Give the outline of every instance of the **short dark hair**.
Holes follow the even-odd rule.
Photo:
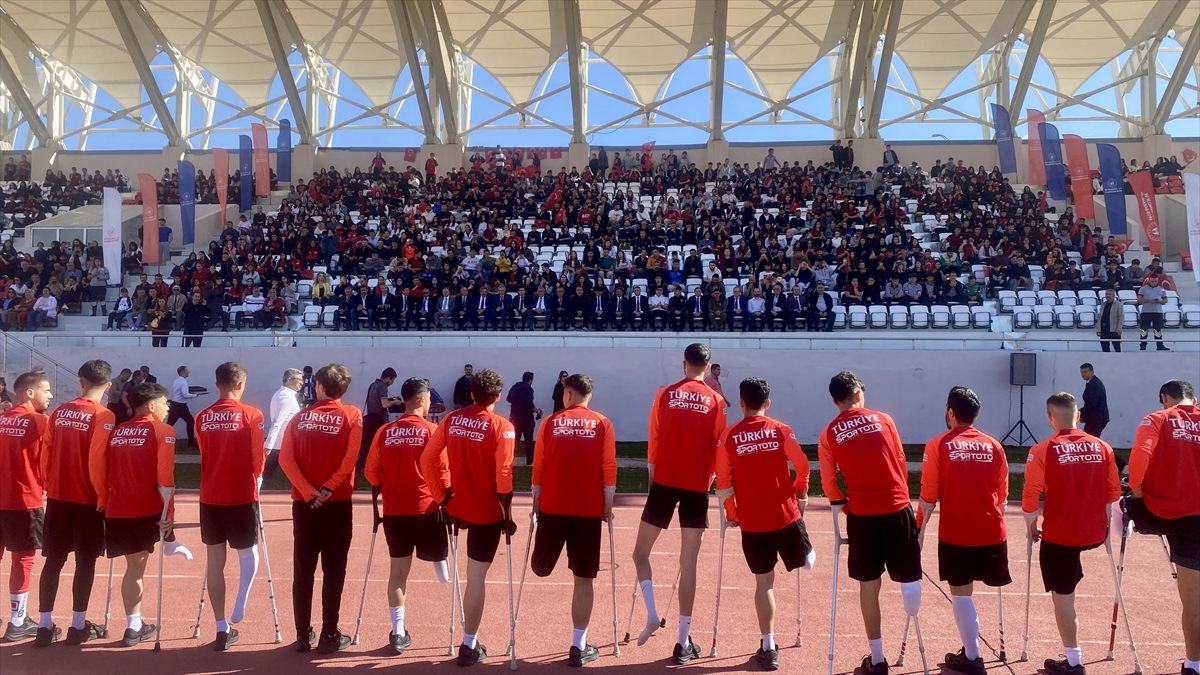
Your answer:
[[[102,386],[110,380],[112,376],[112,369],[109,363],[100,359],[88,360],[78,369],[77,373],[78,377],[94,387]]]
[[[534,378],[534,373],[529,371],[525,371],[522,376],[522,382],[527,383],[531,383]]]
[[[1176,379],[1164,383],[1160,388],[1159,392],[1160,396],[1164,395],[1176,400],[1194,399],[1194,389],[1192,384],[1184,380]]]
[[[470,389],[473,401],[478,405],[484,406],[489,405],[499,399],[504,385],[503,379],[499,373],[490,369],[484,369],[473,373],[470,383]]]
[[[1089,370],[1094,371],[1094,368],[1092,364],[1088,362],[1084,363],[1080,365],[1080,370]]]
[[[19,394],[24,391],[38,386],[42,381],[48,381],[48,377],[44,371],[37,370],[24,373],[18,376],[14,382],[12,390]]]
[[[981,408],[981,403],[977,394],[967,387],[957,386],[950,390],[947,400],[947,408],[953,412],[957,420],[969,424],[974,423]]]
[[[833,401],[840,403],[850,398],[858,391],[865,391],[865,384],[853,373],[849,371],[842,371],[833,377],[830,381],[828,389]]]
[[[177,367],[177,373],[178,375],[182,375],[185,369],[186,371],[187,367],[187,366],[183,365]]]
[[[1078,410],[1076,398],[1071,394],[1067,392],[1059,392],[1050,396],[1046,402],[1048,406],[1058,408],[1064,410],[1074,411]]]
[[[685,362],[694,367],[703,367],[709,364],[711,357],[711,353],[708,347],[701,343],[693,343],[686,347],[684,353],[684,358]]]
[[[381,374],[380,379],[396,378],[398,376],[396,371],[392,367],[388,367],[383,370]]]
[[[402,385],[401,390],[401,398],[406,401],[410,400],[419,395],[428,392],[432,389],[431,384],[428,380],[416,377],[407,379]]]
[[[564,383],[564,387],[571,389],[580,395],[586,397],[592,393],[594,385],[592,378],[586,374],[579,373],[568,376]]]
[[[346,391],[352,379],[352,375],[347,367],[341,364],[329,364],[318,369],[314,376],[315,381],[322,386],[326,395],[333,399],[339,399]]]
[[[129,398],[133,408],[138,408],[158,398],[165,398],[169,395],[165,387],[157,383],[142,383],[132,388],[129,395]]]
[[[745,405],[747,409],[754,410],[762,410],[765,406],[770,397],[770,387],[768,382],[764,379],[756,377],[751,377],[743,379],[739,386],[739,391],[741,400]]]
[[[246,380],[248,373],[248,369],[240,363],[233,361],[220,364],[215,371],[215,384],[219,387],[230,387],[242,381]]]

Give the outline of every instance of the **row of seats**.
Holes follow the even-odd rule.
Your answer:
[[[1033,307],[1037,306],[1052,307],[1059,306],[1072,307],[1077,306],[1096,307],[1100,305],[1103,296],[1097,291],[1088,289],[1076,291],[1067,289],[1056,291],[1045,290],[1033,291],[1016,291],[1002,290],[998,292],[1000,313],[1012,313],[1016,307]],[[1136,306],[1138,297],[1136,290],[1117,290],[1117,298],[1123,304]],[[1167,290],[1167,307],[1179,308],[1178,292]]]
[[[1031,306],[1021,305],[1012,309],[1014,329],[1048,329],[1052,328],[1071,329],[1079,328],[1091,329],[1096,327],[1098,307],[1089,305],[1041,305]],[[1185,305],[1181,306],[1168,306],[1163,310],[1165,328],[1200,328],[1200,305]],[[1122,324],[1124,328],[1138,328],[1140,312],[1137,306],[1124,304]]]

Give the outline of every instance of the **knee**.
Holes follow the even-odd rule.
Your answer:
[[[919,580],[911,582],[905,582],[901,584],[901,590],[905,612],[910,616],[916,616],[919,612],[921,601],[921,584]]]

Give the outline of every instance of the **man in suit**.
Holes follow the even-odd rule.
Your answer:
[[[404,287],[399,290],[399,295],[395,296],[393,308],[393,314],[395,325],[398,330],[407,330],[417,322],[415,320],[417,315],[416,308],[417,302],[420,298],[412,297],[409,287]]]
[[[464,375],[456,381],[454,388],[453,401],[456,410],[472,405],[473,401],[470,389],[470,384],[473,373],[473,368],[471,364],[464,365]]]
[[[560,286],[555,288],[555,294],[552,299],[552,320],[556,330],[566,330],[570,324],[571,310],[571,300],[567,297],[565,288]]]
[[[536,419],[542,417],[542,410],[535,405],[532,384],[534,377],[533,372],[524,372],[522,380],[511,387],[506,399],[510,405],[510,420],[514,427],[516,441],[525,440],[525,457],[526,465],[533,465],[534,458]]]
[[[616,286],[614,290],[614,296],[610,304],[610,324],[615,330],[622,331],[626,329],[629,323],[631,317],[630,306],[631,306],[630,299],[625,296],[624,288],[621,286]]]
[[[687,321],[692,331],[696,330],[696,321],[699,320],[700,330],[707,330],[706,318],[708,313],[708,298],[704,297],[701,287],[697,286],[694,290],[693,295],[687,299],[686,306],[686,313]]]
[[[628,324],[634,331],[643,329],[647,322],[649,306],[648,305],[648,299],[642,294],[642,290],[640,286],[634,286],[628,301]]]
[[[536,291],[531,304],[528,320],[530,329],[536,327],[536,319],[540,317],[544,319],[544,330],[550,330],[553,323],[553,299],[547,295],[544,286],[539,286]]]
[[[338,307],[336,311],[334,330],[359,330],[359,312],[361,308],[360,296],[355,295],[352,288],[347,285],[343,290],[343,294],[338,300]]]
[[[787,304],[788,318],[787,323],[794,329],[799,329],[807,319],[807,306],[806,301],[801,291],[801,286],[798,284],[792,287],[792,291],[788,298]]]
[[[783,293],[782,285],[776,283],[772,288],[771,294],[767,300],[767,321],[769,330],[775,331],[775,320],[780,320],[780,330],[786,332],[787,328],[788,318],[787,306],[788,302]]]
[[[531,325],[531,303],[525,287],[522,286],[518,288],[517,294],[511,301],[505,313],[512,330],[523,329],[528,329]]]
[[[1098,438],[1110,420],[1105,386],[1099,378],[1095,376],[1093,365],[1089,363],[1083,363],[1080,367],[1080,374],[1085,383],[1085,389],[1082,397],[1083,405],[1079,410],[1079,418],[1085,433]]]
[[[593,331],[603,331],[609,320],[610,309],[608,300],[605,296],[603,285],[597,284],[594,289],[594,296],[589,302],[588,309],[589,325]]]
[[[432,318],[433,324],[439,329],[453,325],[455,314],[455,298],[451,296],[449,287],[442,287],[441,296],[434,302],[429,302],[429,289],[425,289],[425,297],[419,310],[418,314],[428,321]]]
[[[746,299],[742,294],[741,288],[738,284],[733,287],[732,294],[727,302],[728,326],[731,331],[740,319],[743,331],[747,328],[747,319],[748,313]]]
[[[582,328],[586,327],[590,313],[591,304],[590,299],[585,296],[583,287],[577,285],[568,296],[566,303],[568,308],[567,321],[567,328],[572,329],[577,327]]]
[[[464,330],[469,319],[472,306],[473,297],[469,295],[469,291],[465,286],[460,289],[460,294],[455,298],[454,317],[457,330]]]
[[[370,330],[388,330],[392,323],[394,315],[395,297],[385,284],[382,288],[378,287],[369,291],[366,300],[366,306],[368,318],[368,325]]]
[[[683,295],[682,287],[676,285],[669,302],[669,319],[672,330],[678,332],[683,331],[690,317],[690,313],[687,299]]]
[[[485,331],[489,322],[493,315],[494,302],[489,291],[488,286],[484,285],[479,290],[478,294],[470,300],[468,315],[470,320],[472,330],[478,331],[482,327]]]
[[[832,332],[834,317],[834,301],[831,295],[826,292],[824,284],[818,281],[808,303],[808,331],[813,332]]]

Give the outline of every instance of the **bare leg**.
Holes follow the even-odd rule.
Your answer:
[[[656,608],[652,584],[652,567],[650,561],[650,554],[657,539],[663,529],[640,520],[637,538],[632,556],[639,584],[647,610],[647,622],[637,639],[639,646],[645,643],[652,634],[657,631],[660,626],[660,620]]]
[[[1078,648],[1078,622],[1074,604],[1074,594],[1060,594],[1052,592],[1051,595],[1053,603],[1055,618],[1059,632],[1063,642],[1063,646],[1067,648]]]
[[[477,634],[483,613],[486,593],[486,577],[491,564],[474,560],[468,559],[467,570],[467,583],[463,599],[464,632],[469,635]]]
[[[593,607],[593,579],[574,576],[574,589],[572,601],[572,617],[573,627],[577,630],[583,630],[588,628]]]
[[[868,640],[881,639],[881,613],[879,601],[879,596],[881,588],[881,578],[870,581],[860,582],[860,606],[863,618],[865,631]]]
[[[126,555],[127,567],[122,582],[122,597],[126,615],[140,614],[143,591],[143,576],[149,554],[144,552]]]
[[[682,528],[681,533],[679,602],[680,615],[687,617],[692,616],[697,580],[697,561],[703,538],[704,530],[699,528]]]
[[[1182,621],[1186,658],[1193,661],[1200,660],[1200,570],[1186,568],[1178,565],[1178,575],[1177,584],[1183,606]]]
[[[410,570],[413,557],[410,555],[402,558],[391,558],[387,594],[388,606],[393,607],[405,606],[407,579]]]
[[[775,575],[773,570],[764,574],[755,575],[756,584],[755,593],[755,606],[761,635],[774,634],[774,621],[776,608],[773,585]]]
[[[225,607],[226,589],[224,574],[227,552],[227,546],[223,543],[216,545],[209,545],[207,557],[207,580],[209,597],[215,619],[219,621],[226,619]]]

